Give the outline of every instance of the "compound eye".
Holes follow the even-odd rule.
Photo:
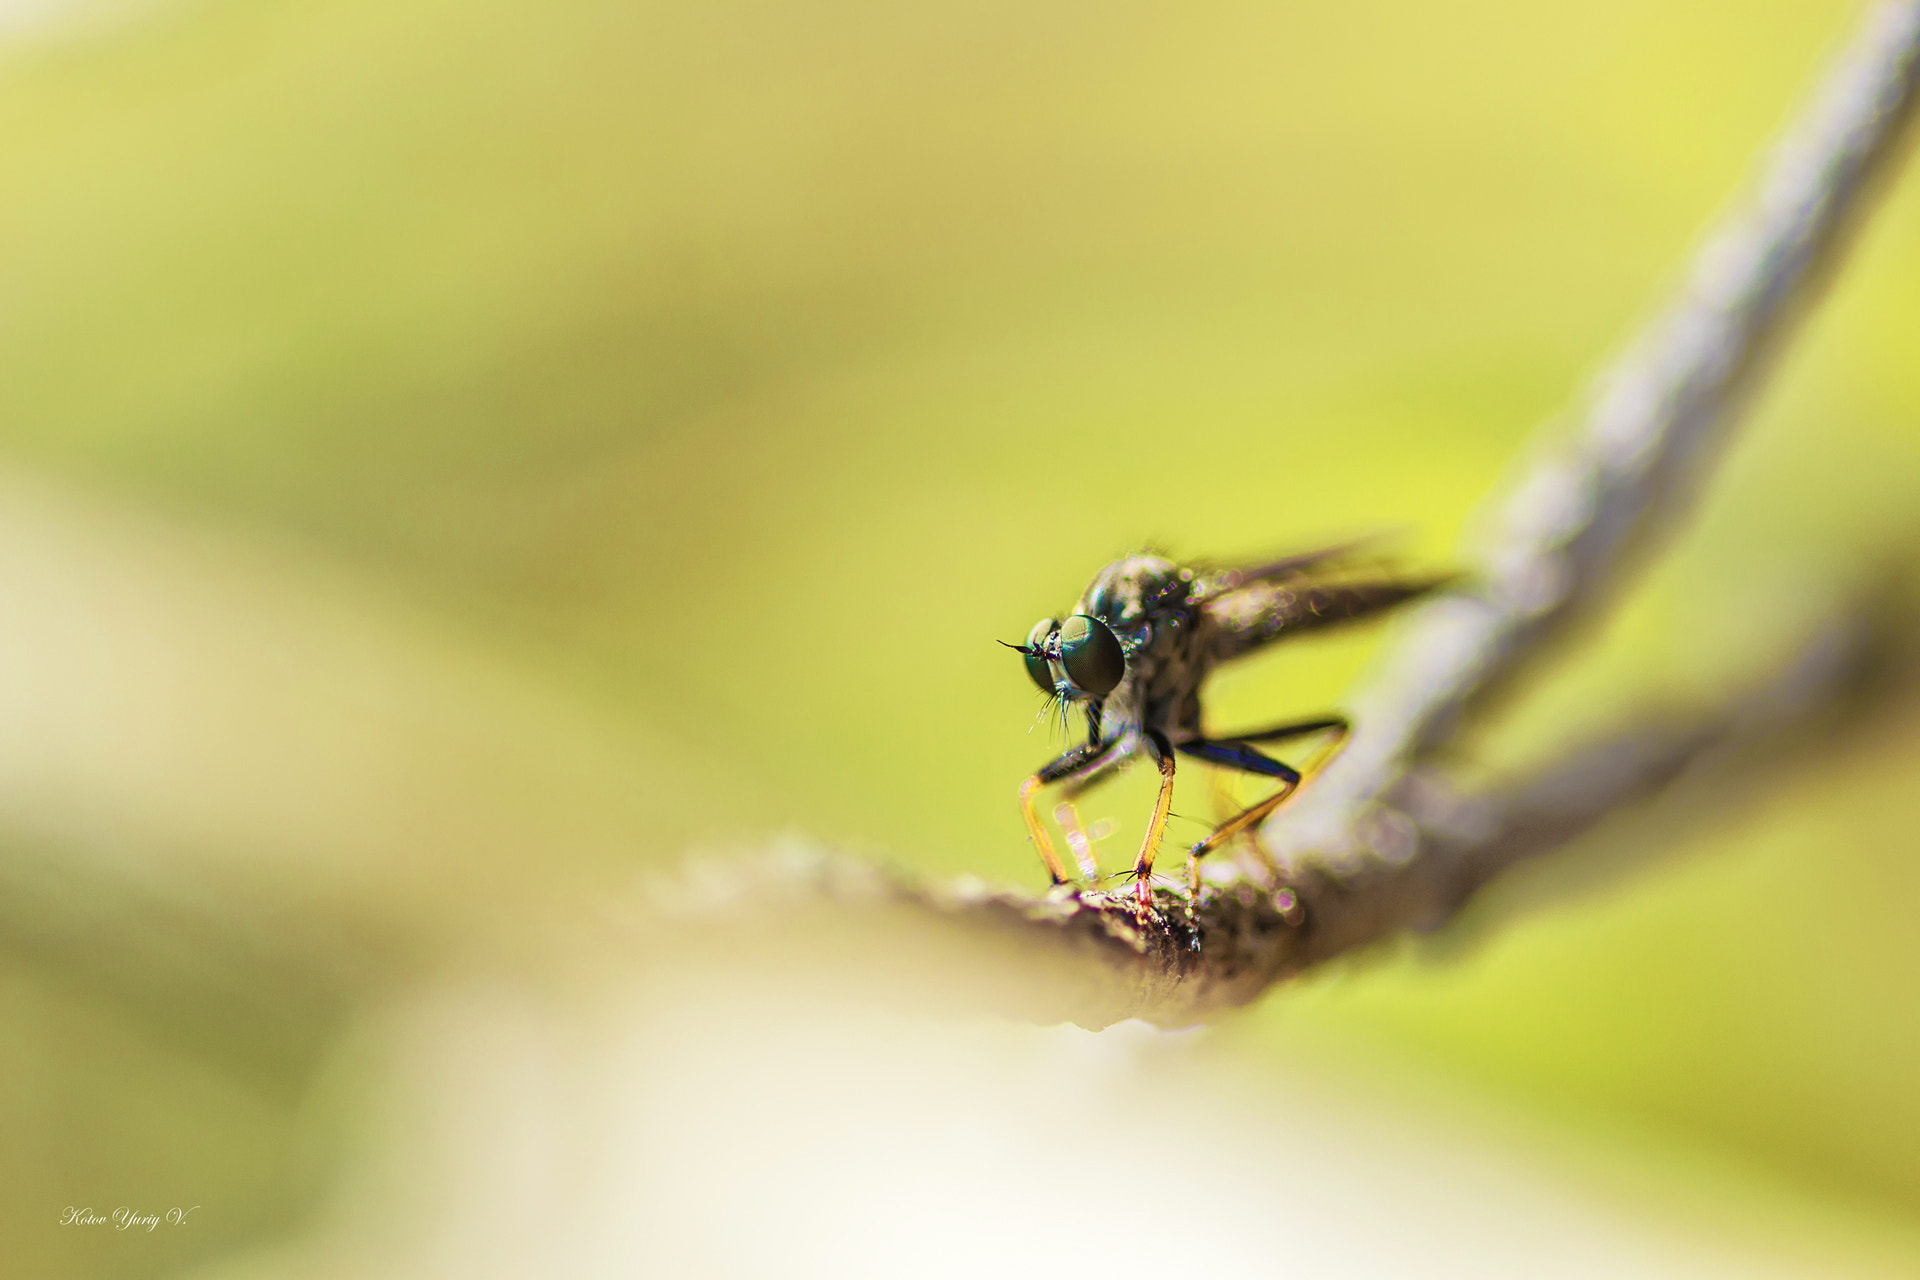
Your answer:
[[[1125,676],[1125,654],[1119,642],[1111,630],[1100,620],[1086,615],[1074,615],[1060,628],[1059,649],[1060,660],[1068,677],[1077,688],[1095,697],[1101,697],[1111,692]]]
[[[1030,632],[1025,646],[1024,661],[1027,672],[1033,681],[1044,693],[1051,695],[1055,693],[1055,683],[1044,650],[1045,644],[1059,626],[1054,619],[1049,618],[1037,623]]]

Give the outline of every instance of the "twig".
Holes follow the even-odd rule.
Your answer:
[[[1266,837],[1276,856],[1351,856],[1367,847],[1363,829],[1410,771],[1449,742],[1463,717],[1527,668],[1561,629],[1605,603],[1633,554],[1687,506],[1706,466],[1769,353],[1832,265],[1875,180],[1894,160],[1920,84],[1920,2],[1872,8],[1862,30],[1775,150],[1750,202],[1707,239],[1678,298],[1601,379],[1576,432],[1532,466],[1498,508],[1475,588],[1439,599],[1412,619],[1376,682],[1352,701],[1357,730],[1346,750]]]
[[[1677,299],[1600,381],[1575,430],[1530,466],[1496,510],[1491,539],[1469,587],[1439,598],[1410,620],[1377,680],[1350,703],[1358,731],[1342,755],[1262,837],[1280,874],[1269,880],[1248,869],[1208,886],[1198,902],[1156,886],[1156,915],[1138,919],[1127,896],[1059,891],[1047,897],[934,888],[840,859],[802,859],[760,883],[800,881],[826,896],[912,907],[957,930],[1003,935],[1021,954],[1029,980],[992,998],[1034,1016],[1099,1026],[1129,1016],[1178,1025],[1246,1000],[1298,970],[1409,929],[1437,927],[1502,870],[1560,847],[1623,807],[1652,796],[1714,756],[1820,726],[1830,734],[1854,726],[1900,667],[1881,660],[1905,631],[1850,618],[1774,679],[1721,710],[1686,721],[1640,720],[1534,774],[1482,792],[1459,792],[1434,765],[1472,713],[1529,667],[1569,625],[1604,606],[1638,552],[1685,510],[1737,409],[1863,215],[1869,191],[1891,169],[1920,84],[1920,0],[1879,6],[1772,155],[1749,201],[1705,242]],[[1777,750],[1763,774],[1805,757]]]
[[[1467,791],[1434,770],[1406,776],[1400,805],[1376,813],[1369,857],[1346,866],[1303,861],[1280,890],[1241,879],[1207,887],[1196,904],[1174,890],[1157,888],[1158,916],[1139,919],[1131,893],[1056,892],[1041,898],[971,886],[931,886],[861,861],[795,849],[745,865],[700,864],[695,887],[682,882],[651,900],[674,900],[706,926],[714,906],[752,900],[804,936],[822,930],[810,908],[822,902],[916,913],[920,924],[965,935],[977,967],[988,968],[985,950],[998,940],[1008,949],[1003,981],[960,984],[949,971],[916,984],[920,997],[944,983],[948,997],[1046,1021],[1070,1020],[1094,1028],[1132,1017],[1184,1026],[1254,998],[1278,980],[1403,931],[1435,929],[1503,870],[1561,847],[1625,808],[1692,777],[1716,807],[1776,782],[1898,702],[1892,695],[1920,680],[1920,628],[1903,598],[1897,611],[1879,599],[1823,631],[1785,669],[1708,713],[1687,717],[1635,716],[1623,727],[1526,774]]]

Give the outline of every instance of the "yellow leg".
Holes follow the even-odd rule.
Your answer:
[[[1138,853],[1134,870],[1138,903],[1143,912],[1151,907],[1152,898],[1150,882],[1152,865],[1170,811],[1175,769],[1173,754],[1170,749],[1161,752],[1157,761],[1161,775],[1161,785],[1144,840]]]
[[[1301,772],[1301,780],[1296,783],[1283,783],[1278,792],[1244,811],[1219,827],[1191,851],[1188,866],[1188,886],[1191,894],[1197,895],[1200,886],[1199,859],[1244,832],[1251,839],[1259,824],[1304,787],[1336,757],[1350,736],[1350,729],[1344,725],[1339,727],[1333,738],[1309,762]]]
[[[1190,862],[1190,881],[1197,887],[1197,860],[1243,832],[1248,831],[1269,815],[1304,785],[1304,780],[1300,783],[1284,782],[1280,791],[1250,807],[1223,824],[1193,849]]]
[[[1034,797],[1045,784],[1037,773],[1029,777],[1020,787],[1020,800],[1022,815],[1036,849],[1055,885],[1066,883],[1069,877],[1035,811]]]

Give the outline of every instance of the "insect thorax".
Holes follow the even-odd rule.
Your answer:
[[[1111,628],[1127,652],[1128,675],[1109,705],[1115,721],[1161,730],[1178,740],[1198,730],[1198,688],[1205,675],[1197,613],[1190,603],[1194,573],[1162,557],[1140,554],[1112,563],[1094,577],[1076,611],[1099,618]]]

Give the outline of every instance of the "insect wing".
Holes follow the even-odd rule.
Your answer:
[[[1215,660],[1225,660],[1264,646],[1282,636],[1362,620],[1430,592],[1450,581],[1447,577],[1385,577],[1323,580],[1301,574],[1255,581],[1210,597],[1202,606],[1216,637]]]
[[[1382,541],[1385,535],[1374,535],[1318,549],[1294,554],[1250,566],[1210,567],[1200,569],[1197,574],[1198,581],[1191,601],[1203,604],[1212,599],[1262,583],[1313,576],[1335,576],[1343,562],[1351,562],[1357,553]]]

